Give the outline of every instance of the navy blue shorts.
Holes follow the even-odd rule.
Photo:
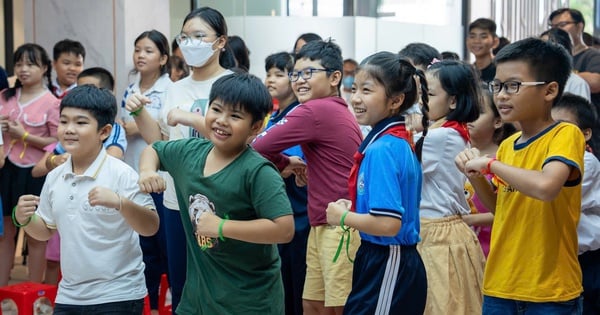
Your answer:
[[[427,295],[427,281],[425,268],[420,256],[416,249],[416,245],[410,246],[392,245],[386,246],[378,245],[362,240],[356,255],[354,264],[352,290],[344,308],[344,314],[423,314]]]
[[[32,167],[23,168],[15,165],[7,158],[6,158],[4,167],[0,169],[0,194],[2,197],[3,216],[11,216],[13,207],[17,205],[19,197],[26,194],[33,194],[39,196],[45,180],[45,177],[33,178],[31,174]]]

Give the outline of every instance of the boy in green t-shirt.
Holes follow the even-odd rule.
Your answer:
[[[146,148],[140,157],[140,188],[146,192],[159,192],[165,190],[165,182],[156,172],[158,168],[169,172],[174,179],[184,230],[186,234],[188,259],[186,284],[177,310],[177,314],[284,314],[283,288],[280,270],[280,260],[275,244],[290,242],[294,233],[294,224],[291,207],[280,175],[274,166],[247,145],[248,139],[261,131],[264,118],[272,109],[271,97],[267,89],[258,78],[249,74],[236,73],[222,77],[213,84],[209,98],[209,107],[205,117],[206,139],[193,138],[174,141],[159,141]]]

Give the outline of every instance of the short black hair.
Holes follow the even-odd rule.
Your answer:
[[[287,73],[293,70],[294,64],[294,59],[293,55],[287,52],[281,52],[275,53],[270,55],[266,57],[265,62],[265,71],[268,72],[272,68],[276,68]]]
[[[572,113],[576,116],[577,122],[576,122],[580,129],[584,129],[593,128],[597,123],[598,118],[596,109],[588,100],[581,96],[570,93],[564,93],[564,94],[557,103],[553,105],[552,109],[565,109]]]
[[[56,43],[53,48],[53,61],[57,61],[62,53],[71,53],[77,56],[81,56],[85,60],[86,53],[85,49],[82,44],[78,41],[68,39],[64,39]]]
[[[400,56],[406,57],[412,62],[415,67],[423,68],[427,68],[431,63],[433,59],[442,59],[441,55],[437,49],[427,44],[423,43],[411,43],[406,45],[403,49],[399,51]]]
[[[211,104],[217,99],[221,101],[225,106],[231,106],[236,109],[240,109],[252,115],[252,123],[263,120],[265,117],[273,108],[272,99],[268,90],[261,80],[254,75],[243,72],[239,72],[223,76],[213,83],[209,96],[209,104]]]
[[[349,63],[354,65],[354,66],[358,67],[359,65],[357,61],[351,58],[348,58],[343,60],[343,64]]]
[[[468,27],[468,29],[469,33],[472,29],[477,28],[488,31],[495,37],[497,37],[496,33],[497,27],[496,23],[492,20],[487,18],[479,18],[474,21],[470,23]]]
[[[85,77],[93,77],[98,79],[100,84],[100,88],[108,89],[113,92],[115,83],[112,75],[109,71],[104,68],[100,67],[93,67],[84,70],[78,75],[78,79]]]
[[[579,10],[570,8],[561,8],[552,12],[549,17],[549,21],[547,22],[551,23],[552,19],[554,19],[556,16],[561,15],[566,12],[570,12],[569,13],[572,19],[575,23],[583,23],[584,27],[585,25],[585,20],[582,13]]]
[[[542,37],[547,36],[549,40],[560,45],[566,49],[569,54],[571,54],[572,50],[572,44],[571,39],[568,33],[565,31],[559,28],[552,28],[550,29],[545,31],[540,35],[540,39]]]
[[[442,51],[441,54],[442,60],[460,60],[460,58],[458,54],[454,52],[450,51]]]
[[[78,86],[73,89],[61,100],[60,107],[61,114],[64,108],[75,108],[89,111],[92,116],[98,121],[98,130],[109,124],[113,126],[117,112],[117,107],[116,100],[112,92],[107,89],[99,88],[93,85],[85,84],[87,85]]]
[[[530,73],[536,81],[547,82],[557,82],[559,87],[559,92],[558,96],[553,103],[556,103],[562,94],[567,80],[572,70],[572,59],[569,53],[561,46],[550,41],[544,41],[538,38],[532,37],[517,41],[506,46],[501,50],[495,58],[496,65],[499,65],[505,62],[514,61],[521,61],[529,65]]]
[[[492,50],[493,55],[497,55],[500,50],[507,45],[511,43],[511,42],[508,38],[504,37],[499,37],[499,42],[497,46]]]
[[[343,70],[343,61],[341,48],[330,39],[326,41],[318,40],[309,42],[301,48],[299,52],[296,55],[296,62],[301,59],[308,59],[311,61],[319,61],[324,68],[328,70],[326,73],[328,77],[335,71],[340,71],[341,74]],[[341,83],[341,79],[338,85],[338,90]]]
[[[299,35],[294,44],[292,51],[294,51],[299,41],[302,40],[306,43],[313,41],[322,40],[323,40],[321,36],[315,33],[304,33],[300,35]]]

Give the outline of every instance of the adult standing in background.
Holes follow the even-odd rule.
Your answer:
[[[562,8],[552,12],[549,17],[549,26],[552,28],[559,28],[569,33],[572,40],[573,69],[577,71],[577,74],[585,80],[590,85],[591,97],[592,102],[598,111],[600,108],[600,50],[592,49],[583,42],[583,32],[585,25],[585,21],[581,12],[575,9],[567,8]],[[591,144],[595,157],[600,157],[600,126],[596,123],[592,135]]]

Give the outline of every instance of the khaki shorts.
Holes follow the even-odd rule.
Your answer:
[[[303,300],[323,301],[326,307],[344,306],[352,287],[352,279],[353,265],[349,260],[346,251],[345,239],[340,255],[334,264],[333,260],[344,231],[338,226],[322,225],[323,226],[312,227],[309,233],[306,258],[307,266],[306,277],[303,294]],[[360,243],[360,236],[357,230],[351,228],[349,252],[349,256],[353,261]]]

